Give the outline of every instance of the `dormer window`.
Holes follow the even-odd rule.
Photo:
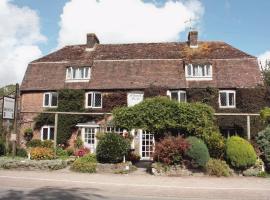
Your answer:
[[[90,79],[91,73],[91,68],[89,67],[70,67],[66,69],[66,81],[77,82],[81,82],[88,81]]]
[[[212,65],[210,64],[189,64],[185,66],[185,71],[187,81],[188,80],[212,80]]]

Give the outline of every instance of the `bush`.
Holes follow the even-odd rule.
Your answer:
[[[54,146],[54,142],[51,140],[44,140],[43,142],[42,140],[41,147],[49,148],[53,148]]]
[[[89,149],[84,147],[84,148],[77,149],[74,154],[74,155],[78,157],[82,157],[91,152],[90,151]]]
[[[24,130],[24,137],[27,142],[30,142],[28,141],[32,140],[33,136],[33,130],[30,128],[28,128]]]
[[[38,139],[34,139],[26,143],[26,146],[29,147],[41,147],[42,145],[42,141]]]
[[[187,140],[190,145],[186,152],[187,157],[191,159],[191,161],[192,167],[196,167],[194,168],[201,167],[205,167],[206,164],[210,158],[209,153],[207,147],[203,141],[202,140],[195,137],[188,137]]]
[[[254,165],[256,161],[256,157],[257,157],[254,149],[252,145],[246,140],[242,138],[237,136],[233,136],[228,139],[226,143],[226,157],[228,161],[234,168],[239,169],[245,169],[249,167]]]
[[[68,157],[69,155],[67,151],[60,147],[56,147],[56,155],[60,157]]]
[[[19,157],[28,157],[28,154],[26,150],[22,148],[18,148],[16,151],[16,155]]]
[[[74,155],[75,150],[73,149],[75,148],[70,147],[66,149],[68,156],[70,156]]]
[[[3,140],[0,139],[0,156],[4,155],[5,153],[5,145],[3,141]]]
[[[215,131],[211,132],[211,130],[209,133],[205,133],[202,138],[206,144],[208,148],[210,156],[213,158],[223,158],[223,157],[225,153],[225,140],[224,138],[219,132]]]
[[[134,164],[140,161],[140,155],[136,153],[132,152],[129,152],[127,159],[127,160],[132,162],[132,164]]]
[[[30,153],[31,157],[31,159],[36,160],[49,160],[54,159],[54,153],[52,149],[51,148],[41,147],[36,147],[32,148]]]
[[[227,162],[217,159],[211,159],[207,162],[206,167],[206,171],[208,175],[215,176],[219,176],[217,177],[223,176],[227,177],[231,175],[231,171],[229,167],[226,163]]]
[[[167,164],[167,165],[171,165],[182,164],[184,154],[187,150],[189,147],[189,143],[184,138],[180,137],[167,137],[158,142],[157,142],[155,146],[154,159],[155,161]]]
[[[74,171],[86,173],[95,173],[96,171],[97,162],[96,160],[96,156],[92,154],[88,154],[84,156],[80,158],[79,158],[72,164],[71,169]]]
[[[259,132],[255,139],[256,139],[256,143],[258,144],[259,148],[260,149],[262,153],[262,157],[265,163],[265,164],[267,171],[270,171],[270,126],[267,126],[263,131]]]
[[[102,163],[118,163],[122,161],[124,156],[127,155],[128,152],[130,148],[130,144],[128,141],[118,134],[114,133],[106,133],[104,137],[100,140],[97,146],[96,152],[97,156],[97,160]]]
[[[83,147],[83,142],[81,138],[82,137],[77,137],[76,141],[75,139],[75,144],[74,144],[76,149],[79,149]]]
[[[261,159],[257,159],[255,165],[251,167],[244,171],[243,170],[243,175],[246,176],[260,176],[264,171],[264,164],[262,160]]]

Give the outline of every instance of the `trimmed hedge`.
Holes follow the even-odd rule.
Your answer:
[[[256,161],[257,155],[256,157],[256,153],[252,145],[246,140],[242,138],[237,136],[233,136],[228,139],[226,143],[226,157],[228,161],[234,168],[239,169],[245,169],[249,167],[254,165]]]
[[[188,137],[187,140],[190,145],[186,152],[187,157],[191,159],[191,161],[192,167],[196,168],[199,167],[205,167],[206,164],[210,158],[207,146],[205,144],[202,140],[195,137]]]
[[[129,141],[122,136],[118,134],[114,133],[106,133],[105,136],[100,139],[97,146],[96,151],[97,160],[102,163],[117,163],[122,162],[124,156],[127,155],[130,148],[130,144]]]

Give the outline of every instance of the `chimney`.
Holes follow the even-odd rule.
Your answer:
[[[93,33],[88,33],[87,36],[87,46],[88,48],[92,48],[96,45],[94,44],[99,44],[99,40],[95,34]]]
[[[197,48],[198,46],[198,31],[190,31],[188,35],[188,41],[190,48]]]

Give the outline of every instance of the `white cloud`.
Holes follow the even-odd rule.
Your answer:
[[[41,51],[37,45],[37,43],[47,40],[40,32],[39,18],[36,12],[26,7],[19,7],[15,5],[9,0],[1,0],[0,3],[0,58],[0,87],[4,85],[12,83],[21,82],[26,68],[28,63],[34,59],[42,55]]]
[[[266,52],[258,56],[258,59],[260,63],[261,63],[263,67],[266,65],[266,59],[269,63],[270,61],[270,51],[266,51]]]
[[[176,1],[168,0],[161,7],[157,6],[153,3],[146,3],[140,0],[85,0],[71,0],[63,7],[63,12],[61,16],[59,37],[58,40],[58,46],[61,47],[68,44],[72,44],[85,43],[86,37],[86,33],[96,33],[102,43],[135,42],[150,42],[171,41],[175,41],[179,39],[179,33],[185,31],[188,25],[184,22],[190,19],[196,19],[198,22],[203,15],[204,9],[199,0],[180,0]]]

